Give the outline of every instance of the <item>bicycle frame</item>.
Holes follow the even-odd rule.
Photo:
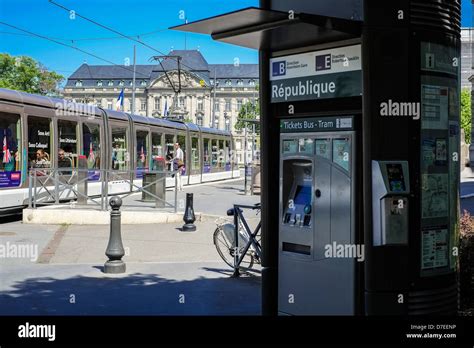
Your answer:
[[[262,259],[262,251],[260,243],[255,239],[261,227],[261,220],[258,224],[254,231],[252,232],[243,214],[243,209],[260,209],[260,207],[256,205],[252,206],[244,205],[240,205],[234,204],[234,232],[235,242],[234,265],[234,271],[233,276],[240,276],[240,265],[247,252],[251,245],[254,247],[255,251],[260,259]],[[242,224],[243,228],[249,239],[242,252],[239,257],[239,244],[238,246],[239,238],[239,219]]]

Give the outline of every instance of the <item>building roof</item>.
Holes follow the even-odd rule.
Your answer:
[[[259,76],[258,64],[241,64],[237,65],[229,64],[208,64],[202,54],[197,50],[171,50],[168,55],[182,57],[181,62],[181,69],[190,71],[201,78],[209,85],[210,79],[214,79],[215,73],[218,80],[221,80],[223,84],[227,80],[231,81],[232,85],[236,84],[239,79],[252,79],[257,80]],[[81,80],[83,87],[89,87],[96,86],[98,81],[105,80],[103,87],[108,87],[106,81],[112,81],[115,88],[120,80],[131,80],[133,77],[133,66],[103,65],[89,65],[84,63],[69,77],[66,86],[71,87],[75,86],[76,81]],[[144,80],[148,82],[162,75],[164,71],[177,70],[177,60],[172,58],[164,58],[161,64],[136,65],[136,77],[137,81]],[[249,80],[244,80],[244,85],[250,85]]]

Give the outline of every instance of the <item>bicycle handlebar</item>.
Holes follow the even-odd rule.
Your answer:
[[[256,209],[261,209],[261,203],[257,203],[251,206],[247,205],[234,205],[234,207],[227,210],[227,215],[229,216],[233,216],[235,212],[235,209],[238,209],[243,208],[255,210]]]

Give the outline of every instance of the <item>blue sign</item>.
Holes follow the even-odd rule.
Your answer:
[[[16,187],[20,186],[21,182],[21,172],[19,171],[14,171],[12,172],[0,172],[0,188],[9,187]]]
[[[282,76],[286,74],[286,61],[277,61],[272,63],[272,76]]]

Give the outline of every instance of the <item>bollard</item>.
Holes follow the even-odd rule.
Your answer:
[[[115,274],[120,273],[124,273],[126,269],[126,264],[121,260],[125,253],[122,242],[121,235],[121,215],[120,208],[122,204],[122,201],[120,197],[112,197],[109,202],[112,209],[111,213],[110,230],[109,242],[105,253],[109,260],[105,263],[104,268],[104,273],[111,273]]]
[[[196,226],[193,224],[195,220],[195,216],[193,208],[193,194],[191,193],[187,193],[186,196],[186,204],[185,213],[183,219],[185,223],[182,228],[182,231],[190,232],[191,231],[196,231]]]

